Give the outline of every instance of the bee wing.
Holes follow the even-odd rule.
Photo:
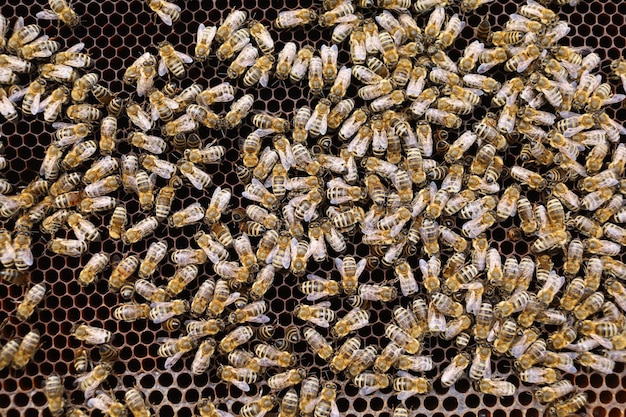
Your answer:
[[[307,279],[313,281],[317,281],[326,282],[327,280],[314,274],[308,274],[307,277]]]
[[[24,18],[21,16],[19,16],[16,21],[14,25],[14,32],[16,32],[20,30],[20,29],[24,27]]]
[[[197,32],[197,39],[199,39],[206,28],[206,26],[202,23],[200,23]]]
[[[57,20],[59,19],[59,15],[49,9],[44,9],[36,14],[37,19],[50,20]]]
[[[33,105],[31,107],[31,111],[33,114],[37,114],[45,110],[48,105],[52,99],[52,96],[49,96],[43,100],[39,102],[37,106],[34,106],[34,102],[33,100]]]
[[[609,340],[600,336],[592,334],[593,335],[590,335],[591,338],[598,343],[603,347],[607,349],[613,349],[613,343]]]
[[[162,57],[159,62],[158,70],[158,74],[162,77],[166,75],[167,73],[167,66],[164,59]],[[170,24],[171,26],[171,23]]]
[[[340,417],[340,415],[338,407],[335,401],[331,401],[331,410],[330,417]]]
[[[176,100],[168,98],[165,98],[164,101],[169,108],[173,110],[177,109],[180,107],[178,102]]]
[[[604,100],[602,104],[604,106],[612,104],[618,103],[626,99],[626,95],[620,94],[614,94],[613,96],[609,98]]]
[[[250,389],[249,384],[245,382],[241,381],[236,381],[229,381],[243,392],[248,392]]]
[[[239,298],[240,294],[239,292],[233,292],[235,293],[231,293],[225,303],[225,306],[231,305],[233,303]]]
[[[235,417],[234,415],[228,412],[217,409],[216,410],[215,409],[216,413],[219,417]]]
[[[575,374],[577,371],[577,369],[575,365],[571,364],[566,364],[558,366],[558,369],[566,373]]]
[[[100,384],[94,384],[94,385],[87,387],[84,392],[85,398],[89,398],[92,397],[96,389],[99,385]]]
[[[397,394],[397,399],[400,401],[405,401],[410,398],[413,394],[415,392],[411,391],[404,391]]]
[[[25,96],[28,91],[28,86],[25,87],[15,92],[8,97],[11,101],[15,102],[21,99]],[[40,96],[39,94],[36,96]]]
[[[294,237],[293,237],[290,242],[290,248],[292,253],[296,253],[297,251],[298,246],[298,242],[296,238]]]
[[[283,266],[285,269],[289,269],[291,262],[291,258],[290,247],[287,247],[284,254],[283,259]]]
[[[363,272],[366,266],[367,262],[366,258],[362,259],[357,263],[356,274],[357,279]]]
[[[158,109],[154,106],[151,106],[150,108],[150,112],[152,120],[155,121],[159,119],[159,113]]]
[[[105,412],[108,408],[104,401],[100,398],[96,397],[97,398],[90,398],[87,402],[88,407],[93,408],[95,408],[101,411]]]
[[[339,271],[342,276],[346,275],[345,274],[345,272],[343,262],[344,261],[339,258],[335,258],[335,263],[336,267]]]
[[[247,320],[250,322],[260,324],[268,323],[270,320],[270,318],[268,316],[264,315],[257,315],[259,316],[253,317],[254,318]]]
[[[276,361],[269,358],[259,358],[258,361],[259,365],[263,366],[264,367],[278,366],[278,364]]]
[[[330,326],[329,322],[325,319],[312,317],[307,320],[309,321],[320,327],[327,328]]]
[[[189,63],[193,62],[193,58],[190,56],[184,53],[177,51],[176,50],[176,54],[180,60],[181,59],[184,63]]]
[[[79,52],[83,50],[85,45],[84,43],[78,43],[67,49],[67,52]]]
[[[165,361],[164,368],[169,370],[170,369],[181,359],[184,353],[185,352],[179,352],[174,355],[170,357]]]
[[[164,23],[169,26],[172,26],[172,22],[173,24],[171,17],[165,13],[161,10],[157,11],[156,12],[159,17],[163,22]]]
[[[267,87],[269,80],[269,71],[267,71],[263,73],[259,80],[259,85],[261,85],[263,87]]]
[[[317,293],[312,293],[308,295],[307,295],[306,299],[309,301],[316,301],[326,296],[327,296],[327,294],[322,292],[315,292]]]
[[[316,307],[329,308],[331,307],[331,305],[330,301],[326,301],[319,303],[315,305]]]

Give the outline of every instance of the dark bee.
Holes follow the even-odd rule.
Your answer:
[[[104,362],[113,362],[117,360],[118,358],[119,353],[117,349],[118,348],[116,348],[110,344],[104,344],[100,345],[98,350],[100,354],[101,360]]]
[[[168,332],[173,332],[178,330],[181,328],[182,324],[180,319],[175,317],[172,317],[167,320],[162,324],[162,328]]]

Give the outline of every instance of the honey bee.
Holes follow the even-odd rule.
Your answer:
[[[169,318],[183,314],[189,310],[189,303],[185,300],[175,300],[171,301],[152,302],[149,317],[151,321],[158,324],[163,322],[169,319]]]
[[[575,390],[575,386],[571,382],[567,380],[561,380],[551,385],[539,388],[535,392],[535,398],[541,403],[551,403],[558,399],[563,397],[571,393]]]
[[[313,23],[317,18],[317,14],[314,10],[302,8],[288,11],[280,11],[274,23],[277,29],[284,29],[293,28],[299,26],[304,26]]]
[[[135,272],[138,267],[140,262],[138,256],[132,255],[124,258],[114,267],[109,280],[109,288],[115,291],[119,290],[124,284],[127,279]]]
[[[127,413],[125,405],[115,399],[115,398],[108,395],[103,392],[99,392],[95,398],[90,398],[87,402],[88,407],[94,408],[100,410],[104,414],[106,414],[112,417],[123,417],[127,415]]]
[[[333,349],[323,336],[314,329],[310,327],[305,327],[303,330],[303,335],[307,343],[314,353],[324,360],[328,360],[333,354]]]
[[[231,293],[229,289],[227,281],[223,279],[219,279],[215,284],[215,288],[213,292],[213,296],[208,306],[208,312],[211,317],[216,317],[220,315],[227,306],[235,302],[235,300],[239,297],[240,293],[236,292]]]
[[[137,95],[141,97],[148,95],[153,90],[154,86],[154,79],[157,74],[156,61],[151,60],[146,62],[141,66],[140,66],[138,71],[137,88]]]
[[[560,379],[560,373],[554,369],[548,368],[532,367],[523,371],[519,374],[520,378],[523,382],[539,384],[552,384]]]
[[[332,372],[336,374],[346,369],[351,362],[354,358],[361,345],[360,339],[356,337],[352,337],[342,344],[335,355],[331,360],[329,366]]]
[[[289,75],[290,80],[294,83],[298,83],[303,79],[307,72],[310,66],[310,62],[313,57],[315,51],[312,46],[307,45],[300,49],[297,53],[295,60],[291,68]]]
[[[207,370],[210,365],[210,361],[215,351],[216,344],[215,340],[209,338],[204,340],[199,346],[191,366],[192,373],[196,375],[201,375]]]
[[[394,391],[398,392],[397,396],[398,400],[403,401],[416,394],[425,394],[430,390],[431,384],[425,377],[416,377],[404,371],[398,371],[397,375],[392,384]]]
[[[53,373],[47,377],[45,382],[44,391],[48,404],[48,408],[53,416],[58,416],[62,415],[65,407],[63,380],[57,373]]]
[[[56,254],[75,257],[79,257],[80,256],[87,251],[88,247],[86,242],[84,240],[66,239],[57,238],[50,240],[47,246],[49,250]]]
[[[215,37],[217,32],[217,27],[213,26],[206,27],[203,23],[200,23],[197,32],[196,44],[195,49],[195,59],[200,62],[204,62],[208,57],[210,53],[211,49],[211,45]]]
[[[337,389],[336,384],[330,382],[326,382],[322,387],[319,398],[314,410],[314,417],[328,417],[332,416],[335,417],[339,415],[339,412],[335,401],[337,394]]]
[[[239,99],[232,103],[230,109],[221,122],[224,128],[231,129],[239,125],[243,119],[247,116],[254,102],[254,97],[250,94],[248,94],[243,96]]]
[[[188,55],[175,50],[169,42],[165,41],[159,44],[159,54],[161,58],[159,62],[158,73],[161,77],[165,76],[168,70],[176,77],[181,78],[185,73],[185,68],[184,64],[193,63],[193,59]]]
[[[587,394],[584,392],[579,392],[574,394],[570,397],[564,400],[559,400],[547,409],[550,416],[563,417],[570,415],[579,409],[585,406],[588,402]]]
[[[349,333],[357,330],[366,326],[369,322],[370,313],[366,310],[362,310],[358,308],[354,308],[349,312],[342,318],[336,322],[331,332],[332,335],[339,338],[343,337]]]
[[[450,387],[457,381],[462,377],[464,371],[470,364],[470,355],[466,351],[461,353],[457,354],[442,372],[441,378],[441,382],[442,386],[446,387]]]
[[[271,390],[282,390],[291,386],[299,384],[306,376],[306,372],[304,368],[299,368],[297,369],[293,369],[280,373],[274,375],[266,380]]]
[[[224,329],[224,322],[219,319],[210,319],[208,320],[189,320],[185,322],[185,328],[187,331],[188,335],[195,339],[199,339],[206,336],[211,336],[216,334],[220,332]]]
[[[79,325],[72,330],[72,335],[77,339],[85,342],[92,345],[98,345],[111,342],[113,335],[110,331],[103,329],[91,326],[85,325]]]
[[[164,302],[168,296],[166,291],[163,287],[158,287],[152,283],[147,280],[139,279],[134,283],[134,292],[140,295],[145,299],[154,302]]]
[[[250,41],[250,33],[248,29],[243,28],[235,31],[218,49],[216,53],[218,60],[223,61],[231,58],[237,53],[241,51]],[[218,36],[219,34],[219,28],[218,30]]]
[[[478,383],[478,388],[481,392],[499,397],[511,396],[515,394],[516,389],[515,385],[510,382],[502,380],[486,378],[482,378]]]
[[[129,303],[124,303],[120,305],[113,311],[113,315],[116,319],[121,320],[128,322],[132,322],[141,319],[147,319],[149,315],[150,310],[150,306],[147,304],[139,304],[133,302]]]
[[[151,415],[149,406],[146,403],[140,391],[136,388],[132,388],[125,392],[124,400],[128,408],[132,413],[134,417],[148,417]]]
[[[100,252],[92,256],[81,271],[78,278],[79,282],[82,286],[86,286],[92,283],[96,279],[97,275],[101,273],[105,270],[109,263],[110,258],[108,254],[104,252]]]
[[[111,367],[107,364],[99,364],[91,371],[81,377],[77,379],[78,386],[84,393],[86,398],[91,398],[97,388],[109,375],[111,371]]]
[[[245,417],[263,417],[267,412],[272,410],[279,403],[278,399],[275,395],[271,394],[260,397],[258,400],[254,400],[245,404],[241,409],[240,416]]]
[[[32,314],[39,303],[40,303],[44,296],[46,291],[46,286],[42,282],[41,284],[37,284],[31,287],[25,295],[23,301],[17,306],[16,316],[20,321],[24,321],[28,319]]]

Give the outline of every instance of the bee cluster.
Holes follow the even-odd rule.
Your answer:
[[[467,375],[477,391],[499,397],[515,396],[520,381],[538,386],[534,396],[551,417],[565,417],[587,405],[588,395],[562,376],[585,369],[607,375],[626,358],[626,330],[624,326],[626,265],[619,260],[626,240],[625,170],[626,146],[619,140],[626,130],[605,111],[626,98],[595,73],[602,60],[597,53],[560,44],[571,29],[550,7],[529,0],[497,31],[485,17],[457,60],[452,47],[465,28],[464,18],[491,0],[378,0],[324,0],[322,9],[281,10],[273,24],[252,19],[245,10],[231,10],[219,24],[198,26],[193,58],[164,40],[124,69],[122,81],[134,91],[129,99],[106,88],[95,71],[83,73],[94,64],[80,43],[64,51],[35,24],[25,26],[21,17],[8,37],[10,20],[0,16],[0,84],[0,113],[9,121],[39,114],[56,129],[37,178],[17,193],[9,182],[1,182],[0,215],[9,229],[0,230],[0,276],[9,283],[29,286],[9,322],[27,322],[46,295],[46,284],[28,283],[28,271],[33,265],[32,240],[42,232],[50,254],[87,259],[76,279],[86,291],[104,277],[109,291],[120,296],[111,316],[122,322],[144,321],[163,326],[157,352],[166,371],[187,367],[194,376],[210,374],[242,391],[260,393],[237,410],[244,417],[262,416],[278,407],[279,415],[339,416],[337,381],[357,387],[361,396],[390,391],[399,404],[393,415],[408,415],[413,397],[433,391],[433,382],[447,389]],[[127,388],[123,400],[104,391],[118,359],[114,333],[97,325],[77,323],[72,330],[73,338],[97,349],[98,364],[86,348],[77,349],[73,367],[86,404],[69,404],[62,375],[50,373],[43,388],[51,415],[81,416],[94,408],[112,416],[149,416],[150,408],[140,388]],[[303,85],[310,97],[288,117],[254,110],[256,91],[280,84]],[[214,183],[212,171],[226,156],[227,146],[206,140],[208,134],[241,137],[236,171],[245,207],[232,207],[233,184]],[[35,328],[22,338],[12,338],[0,351],[0,368],[23,369],[36,352],[41,337]],[[317,47],[277,41],[275,32],[314,25],[331,30],[330,41]],[[225,65],[228,80],[206,87],[200,81],[180,89],[171,78],[184,79],[192,62],[201,67]],[[281,282],[294,282],[306,300],[289,311],[272,311],[266,295]],[[371,326],[372,312],[391,311],[380,346],[364,343],[360,330]],[[80,18],[64,0],[49,0],[50,9],[36,15],[77,27]],[[508,224],[507,240],[527,243],[524,256],[502,254],[490,233],[499,224]],[[180,20],[181,7],[163,0],[146,3],[167,26]],[[427,348],[438,338],[453,344],[456,353],[439,370]],[[201,416],[230,415],[215,401],[203,397],[196,405]],[[120,255],[89,249],[106,234],[122,248]],[[199,200],[178,210],[171,209],[181,189],[192,189]],[[172,247],[165,234],[177,229],[191,237],[189,247]],[[323,365],[321,375],[307,371],[301,351],[312,352]],[[626,60],[611,63],[612,74],[626,91]],[[338,274],[318,277],[311,267],[331,259]],[[509,358],[514,371],[508,375],[492,371],[492,360]],[[138,213],[128,212],[123,194],[138,200]],[[287,313],[293,324],[281,330],[273,320]],[[465,121],[486,108],[490,110],[470,128]],[[350,252],[355,243],[368,246],[368,256]],[[160,276],[166,261],[176,266],[173,276]],[[249,119],[255,130],[245,136],[241,127]],[[498,69],[508,74],[504,79],[492,75]],[[30,83],[19,83],[38,70]]]

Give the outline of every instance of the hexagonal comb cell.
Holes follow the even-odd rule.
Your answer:
[[[71,336],[76,324],[85,323],[104,328],[114,335],[109,345],[118,353],[102,386],[121,401],[128,390],[136,386],[155,414],[194,415],[195,409],[181,404],[196,404],[201,398],[216,398],[220,408],[239,414],[250,397],[268,394],[266,382],[251,384],[248,393],[220,379],[220,367],[228,364],[225,354],[218,354],[207,371],[196,376],[190,370],[193,355],[188,355],[165,371],[163,358],[159,356],[160,339],[183,334],[147,319],[131,322],[114,319],[114,310],[125,300],[111,291],[105,278],[83,288],[77,279],[92,254],[102,251],[112,254],[113,264],[132,254],[143,259],[151,244],[162,239],[171,250],[196,246],[195,232],[207,226],[191,225],[179,228],[160,225],[155,234],[130,246],[105,234],[112,216],[107,212],[89,217],[105,238],[89,243],[87,253],[79,257],[54,256],[45,246],[51,237],[35,232],[32,239],[33,265],[28,271],[30,283],[46,283],[47,295],[28,321],[19,323],[13,316],[1,334],[2,345],[35,329],[42,334],[40,347],[23,370],[1,369],[0,405],[7,417],[41,415],[49,405],[43,392],[43,377],[57,372],[64,380],[68,403],[84,408],[85,393],[76,387],[75,351],[86,347],[88,360],[96,364],[106,359],[103,349],[88,345]],[[268,26],[278,53],[287,42],[294,42],[298,50],[309,44],[318,49],[331,43],[331,31],[317,24],[280,31],[272,24],[283,10],[295,9],[292,2],[272,1],[271,8],[255,0],[215,1],[210,9],[203,8],[200,1],[180,1],[180,18],[169,27],[143,2],[104,1],[72,1],[81,21],[75,28],[53,21],[37,20],[44,34],[63,43],[63,49],[81,42],[96,64],[89,70],[99,75],[99,83],[124,98],[138,100],[135,88],[122,82],[124,71],[147,50],[157,55],[159,43],[169,41],[175,50],[193,55],[198,25],[219,25],[233,8],[246,10],[249,16]],[[495,374],[516,385],[515,395],[500,398],[479,392],[471,381],[464,377],[451,387],[444,386],[438,377],[459,352],[453,340],[431,337],[425,339],[422,354],[432,357],[433,369],[423,373],[434,382],[428,394],[411,396],[404,402],[413,415],[462,415],[466,417],[540,416],[547,407],[534,398],[532,385],[521,381],[512,358],[493,354],[491,366]],[[601,57],[596,71],[606,80],[613,60],[619,59],[626,45],[625,4],[619,1],[594,1],[550,7],[572,29],[560,43],[574,47],[587,46]],[[19,191],[39,176],[38,168],[57,130],[39,116],[21,116],[16,123],[2,123],[1,129],[7,166],[1,173]],[[299,367],[337,385],[337,407],[344,416],[390,415],[401,404],[391,387],[363,396],[344,374],[335,375],[303,340],[292,346]],[[243,140],[257,128],[248,116],[236,130],[200,129],[203,144],[215,141],[226,149],[219,165],[210,165],[213,184],[232,192],[225,224],[234,233],[241,226],[231,219],[237,209],[246,208],[251,202],[242,196],[245,189],[237,174]],[[581,372],[563,377],[587,395],[588,409],[596,416],[622,417],[626,396],[623,364],[617,363],[611,374]],[[254,96],[253,112],[267,112],[292,119],[294,112],[305,105],[315,106],[307,84],[271,79],[268,88],[247,87],[242,77],[232,81],[237,99],[247,93]],[[293,325],[303,328],[303,321],[291,314],[303,300],[299,278],[279,272],[264,297],[276,341],[287,337]],[[457,3],[451,5],[447,14],[459,12],[467,24],[446,53],[455,63],[470,45],[481,22],[486,18],[494,29],[502,27],[519,9],[519,2],[502,0],[481,5],[476,11],[463,13]],[[519,231],[519,220],[510,218],[487,230],[486,240],[504,259],[532,254],[532,241]],[[373,302],[368,325],[357,332],[363,346],[377,346],[380,352],[389,342],[386,331],[398,306],[408,307],[408,297],[399,297],[388,303]],[[199,82],[203,88],[215,86],[227,79],[227,65],[211,56],[206,64],[194,63],[188,66],[185,77],[174,81],[182,89]],[[198,202],[205,208],[211,200],[211,194],[186,184],[175,192],[172,213]],[[0,303],[3,316],[12,316],[27,288],[2,282],[0,286]],[[26,24],[34,23],[35,14],[43,8],[39,3],[24,1],[0,6],[0,13],[13,21],[16,16],[26,17]],[[395,279],[393,266],[368,268],[360,278],[360,284],[389,284]],[[147,216],[135,194],[121,192],[117,195],[126,207],[129,225],[134,225]],[[308,263],[307,272],[337,281],[342,280],[335,264],[331,259]],[[357,259],[383,255],[357,237],[349,238],[345,254],[354,254]],[[168,255],[155,269],[156,283],[165,286],[178,269]],[[487,108],[481,105],[462,120],[460,129],[469,130],[486,116]],[[502,157],[505,169],[524,162],[519,147],[511,146]],[[340,318],[352,309],[347,296],[331,298],[331,309]],[[620,105],[606,108],[608,116],[617,120],[626,120],[626,112]],[[338,66],[351,63],[346,40],[338,50]],[[183,290],[180,297],[190,299],[199,289],[201,280],[194,280]],[[511,78],[501,65],[488,73],[499,83]],[[533,203],[548,198],[541,191],[525,190],[524,195]],[[448,226],[459,234],[465,221],[450,217]],[[123,140],[118,147],[119,155],[138,150]],[[199,266],[199,277],[216,276],[206,263]],[[321,10],[320,2],[303,1],[297,7]],[[62,227],[54,237],[73,238],[71,230]],[[345,96],[359,100],[355,84],[350,86]],[[228,104],[215,103],[214,110],[223,114],[228,110]],[[428,12],[416,17],[422,28],[428,23]],[[162,156],[171,163],[179,162],[180,154]],[[407,254],[416,272],[418,256]],[[20,76],[21,85],[34,78],[33,74]],[[559,327],[549,324],[543,327],[547,335]],[[458,138],[458,129],[452,129],[448,143]],[[243,346],[252,350],[258,334]],[[329,149],[338,154],[339,145],[333,142]],[[562,268],[562,260],[554,259],[555,268]],[[332,340],[332,348],[339,348],[342,343]],[[273,367],[267,378],[279,372]],[[131,130],[124,120],[124,133]],[[513,184],[509,177],[502,185]],[[363,10],[366,19],[372,12]],[[160,79],[159,89],[167,80]],[[4,227],[14,227],[10,220]]]

